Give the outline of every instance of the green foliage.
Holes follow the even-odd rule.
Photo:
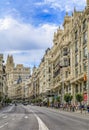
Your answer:
[[[40,98],[35,98],[37,99],[32,99],[31,102],[34,103],[41,103],[42,101],[42,99]]]
[[[55,98],[53,96],[52,101],[53,105],[54,104]]]
[[[68,93],[64,95],[64,99],[67,103],[71,102],[71,101],[73,97],[70,93]]]
[[[2,96],[0,96],[0,103],[2,100]]]
[[[13,101],[11,99],[7,98],[3,100],[5,101],[3,102],[7,103],[11,103]]]
[[[59,102],[60,102],[60,98],[61,97],[57,96],[56,101]]]
[[[76,94],[76,100],[81,103],[83,100],[83,95],[81,94]]]

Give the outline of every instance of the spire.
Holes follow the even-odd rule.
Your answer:
[[[74,12],[76,12],[76,7],[74,7]]]
[[[68,12],[66,12],[66,16],[68,16]]]
[[[14,63],[13,56],[12,55],[8,55],[7,58],[7,66],[10,67],[14,67]]]

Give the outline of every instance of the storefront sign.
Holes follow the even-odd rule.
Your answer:
[[[88,100],[88,96],[87,93],[84,93],[84,97],[83,95],[84,101],[86,101]]]

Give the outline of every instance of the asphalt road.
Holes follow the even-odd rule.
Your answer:
[[[75,114],[61,111],[53,110],[48,108],[33,106],[28,105],[28,106],[19,105],[15,106],[14,105],[9,107],[8,107],[1,111],[0,112],[0,130],[89,130],[89,116],[82,116],[79,114]]]

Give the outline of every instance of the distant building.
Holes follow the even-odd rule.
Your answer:
[[[25,80],[29,79],[30,75],[30,68],[22,66],[24,65],[22,64],[18,64],[17,63],[16,68],[14,63],[13,56],[11,55],[12,56],[8,55],[6,65],[7,80],[8,90],[8,97],[13,98],[15,95],[15,87],[14,86],[19,83],[22,82],[27,81]]]

